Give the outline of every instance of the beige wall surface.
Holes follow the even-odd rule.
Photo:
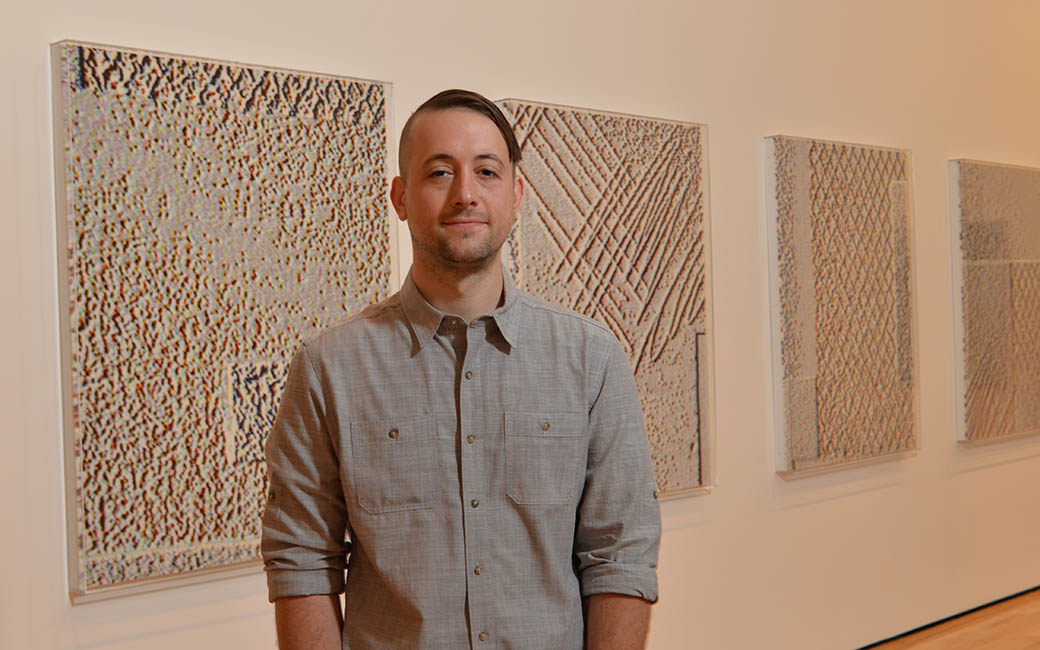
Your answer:
[[[0,327],[0,648],[274,648],[273,625],[261,575],[82,605],[69,605],[65,575],[64,500],[58,349],[56,255],[48,44],[71,39],[394,82],[393,116],[398,127],[417,103],[444,86],[472,87],[493,98],[512,97],[708,124],[716,367],[716,488],[708,495],[664,503],[660,604],[656,607],[650,648],[827,649],[859,646],[1039,584],[1040,438],[969,449],[955,444],[954,329],[946,160],[961,157],[1040,167],[1039,4],[1030,0],[801,0],[581,1],[471,2],[200,0],[158,4],[115,0],[6,2],[0,34],[4,88],[0,101],[0,300],[4,306]],[[774,475],[763,138],[776,133],[912,149],[919,448],[914,457],[788,482]]]

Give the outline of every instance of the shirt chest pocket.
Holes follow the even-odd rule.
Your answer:
[[[571,502],[583,481],[587,443],[585,432],[588,418],[585,414],[567,413],[517,413],[506,412],[505,420],[506,493],[518,505],[559,505]]]
[[[424,417],[395,421],[388,420],[351,422],[351,441],[353,456],[353,478],[359,505],[368,513],[377,514],[430,508],[439,503],[445,482],[441,449],[451,441],[438,438],[433,418]]]

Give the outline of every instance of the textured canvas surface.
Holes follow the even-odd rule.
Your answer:
[[[961,233],[959,255],[962,267],[962,294],[964,438],[973,442],[1012,435],[1040,433],[1040,170],[971,161],[953,162],[956,196],[954,209]]]
[[[709,364],[707,360],[708,290],[704,126],[509,100],[500,103],[514,127],[523,152],[520,171],[527,184],[526,199],[511,241],[510,265],[520,287],[553,303],[564,305],[610,326],[630,357],[642,401],[659,488],[664,494],[702,485],[704,473],[704,444],[707,439]]]
[[[782,471],[797,471],[887,455],[915,448],[909,228],[909,154],[903,151],[779,136],[769,139],[775,182],[776,246],[777,330],[780,352],[783,432]]]
[[[302,338],[389,294],[389,231],[386,217],[387,85],[75,44],[59,44],[54,53],[59,57],[66,214],[60,218],[67,245],[68,352],[70,367],[75,497],[79,576],[72,589],[82,592],[135,580],[256,559],[265,485],[262,445],[273,419],[290,356]]]

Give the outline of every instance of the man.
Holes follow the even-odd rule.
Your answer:
[[[400,176],[394,179],[390,196],[398,215],[410,228],[415,262],[399,293],[301,346],[292,363],[276,422],[266,447],[271,489],[264,518],[263,551],[281,650],[324,648],[378,648],[558,650],[644,648],[651,605],[657,598],[656,562],[660,525],[641,411],[630,368],[615,338],[607,329],[580,315],[521,294],[501,268],[500,251],[516,217],[525,187],[515,168],[521,153],[507,121],[491,101],[473,93],[451,89],[429,99],[407,120],[400,141]],[[345,624],[338,602],[347,563]]]

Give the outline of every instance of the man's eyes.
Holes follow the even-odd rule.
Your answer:
[[[481,177],[488,178],[496,178],[500,176],[497,170],[487,168],[477,169],[476,174]],[[453,175],[453,170],[437,169],[438,170],[433,170],[428,173],[428,177],[433,178],[444,178]]]

